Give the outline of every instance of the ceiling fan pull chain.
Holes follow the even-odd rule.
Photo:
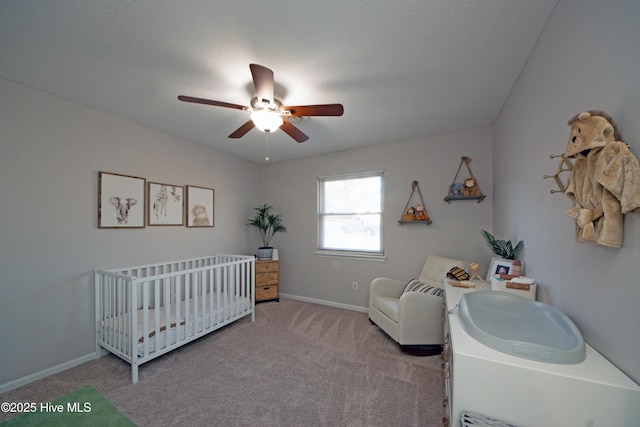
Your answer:
[[[268,165],[269,165],[270,160],[269,153],[269,133],[266,133],[266,151],[265,164]]]

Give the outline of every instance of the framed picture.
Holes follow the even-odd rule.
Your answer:
[[[187,227],[214,227],[214,189],[186,185],[187,193]]]
[[[184,187],[175,185],[160,183],[148,182],[148,219],[147,224],[150,226],[167,226],[184,225]]]
[[[491,276],[497,274],[510,274],[512,267],[513,260],[504,259],[497,257],[493,257],[488,272],[486,280],[489,281],[491,280]]]
[[[98,210],[98,228],[141,228],[145,227],[145,199],[146,179],[132,176],[111,173],[99,171]]]

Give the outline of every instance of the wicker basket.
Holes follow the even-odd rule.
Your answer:
[[[416,220],[416,216],[412,214],[404,214],[401,216],[401,220],[404,221],[414,221]]]

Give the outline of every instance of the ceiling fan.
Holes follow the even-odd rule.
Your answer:
[[[281,100],[274,95],[274,74],[271,69],[257,64],[249,64],[256,92],[248,106],[182,95],[178,96],[179,101],[236,109],[251,112],[251,118],[231,134],[228,138],[240,138],[255,127],[266,133],[281,129],[300,144],[310,138],[287,119],[293,117],[324,116],[341,116],[344,110],[342,104],[329,104],[294,106],[284,106]]]

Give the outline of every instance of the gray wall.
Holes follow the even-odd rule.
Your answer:
[[[109,268],[192,257],[218,252],[253,253],[249,232],[243,223],[259,193],[261,166],[222,153],[44,93],[0,79],[0,223],[0,385],[81,358],[94,351],[93,301],[93,268]],[[98,170],[143,177],[156,182],[215,188],[215,227],[204,229],[180,227],[149,227],[141,229],[97,229]]]
[[[427,254],[437,254],[469,260],[477,260],[486,265],[492,255],[485,249],[480,233],[481,228],[492,228],[492,130],[487,127],[416,140],[392,143],[273,164],[267,167],[265,172],[264,199],[283,215],[288,232],[275,237],[272,244],[279,248],[281,269],[281,291],[288,294],[359,307],[368,306],[368,287],[373,278],[381,276],[406,280],[417,276]],[[384,169],[385,200],[384,205],[383,236],[387,261],[381,262],[319,257],[314,255],[317,245],[316,208],[317,176]],[[471,168],[487,198],[480,203],[473,201],[460,201],[449,204],[443,201],[463,155],[472,157]],[[418,180],[432,225],[416,224],[399,225],[398,221],[410,195],[412,180]],[[464,165],[458,179],[469,177]],[[352,281],[359,281],[359,291],[352,291]]]
[[[638,382],[640,378],[640,309],[640,214],[626,215],[623,248],[617,249],[574,243],[574,221],[562,213],[572,205],[563,195],[548,193],[555,186],[551,179],[543,180],[543,174],[553,174],[558,162],[548,157],[563,151],[569,136],[568,118],[584,110],[601,109],[609,113],[617,123],[624,139],[636,156],[640,155],[640,52],[640,1],[620,0],[614,2],[561,0],[494,126],[494,224],[497,231],[512,239],[523,239],[525,243],[525,268],[542,286],[540,299],[561,309],[575,321],[589,343]]]

